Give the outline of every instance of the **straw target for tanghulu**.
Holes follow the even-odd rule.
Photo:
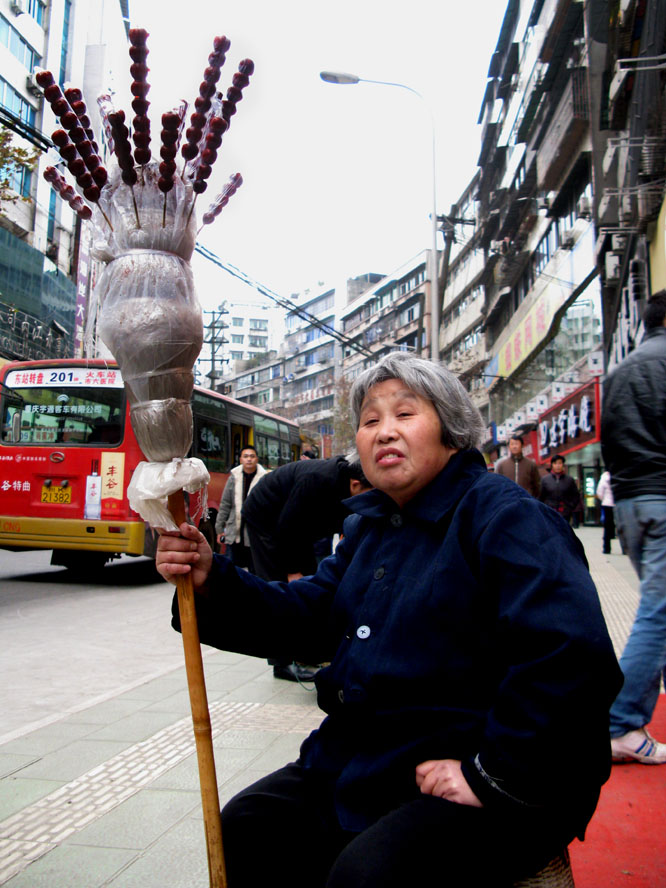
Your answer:
[[[138,465],[127,490],[131,506],[154,527],[174,530],[185,518],[183,489],[204,509],[208,472],[200,460],[186,458],[192,444],[192,415],[190,403],[194,382],[193,368],[203,342],[202,312],[196,296],[190,262],[197,236],[195,202],[205,191],[225,136],[255,67],[250,59],[242,59],[225,94],[217,88],[231,43],[225,36],[216,36],[192,107],[184,100],[162,115],[159,138],[152,138],[149,111],[148,33],[142,28],[129,31],[133,120],[104,93],[97,100],[111,163],[105,164],[94,136],[82,92],[74,86],[63,91],[49,71],[39,70],[35,77],[60,124],[51,137],[75,185],[70,184],[56,167],[47,167],[43,176],[81,219],[93,225],[93,255],[106,264],[95,293],[100,306],[99,333],[120,367],[129,401],[132,426],[146,460]],[[211,887],[226,886],[211,733],[190,575],[178,582],[178,598],[200,773]],[[203,226],[212,223],[243,182],[240,174],[235,172],[201,217]],[[159,144],[159,159],[153,156]]]

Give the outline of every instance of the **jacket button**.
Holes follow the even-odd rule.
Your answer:
[[[337,694],[338,699],[340,703],[344,703],[344,690],[340,689]]]
[[[366,625],[361,625],[363,626],[358,627],[356,634],[359,639],[365,639],[369,637],[371,633],[370,627]]]
[[[381,579],[384,575],[385,571],[384,567],[378,567],[374,572],[374,579],[377,580]]]
[[[391,524],[395,527],[398,528],[402,526],[402,519],[401,515],[397,514],[393,514],[390,519]]]

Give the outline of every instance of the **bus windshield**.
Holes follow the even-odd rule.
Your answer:
[[[62,369],[17,370],[8,373],[2,391],[2,442],[6,444],[75,446],[94,445],[117,446],[122,442],[124,432],[125,398],[122,380],[117,370],[102,368],[72,368]]]

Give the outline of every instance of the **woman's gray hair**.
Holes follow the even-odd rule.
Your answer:
[[[409,389],[432,403],[439,417],[442,428],[442,442],[447,448],[464,449],[478,446],[483,438],[485,427],[481,416],[464,387],[452,373],[443,366],[407,353],[398,351],[388,353],[354,380],[350,392],[350,409],[354,428],[358,429],[362,404],[370,389],[376,384],[393,379],[399,379]]]

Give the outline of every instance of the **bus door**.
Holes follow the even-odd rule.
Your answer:
[[[253,443],[251,439],[252,430],[246,426],[231,424],[231,465],[235,466],[240,464],[240,456],[244,447]]]

